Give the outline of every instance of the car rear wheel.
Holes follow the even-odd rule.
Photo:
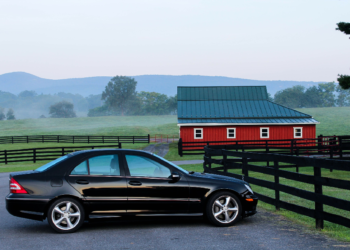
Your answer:
[[[242,206],[240,201],[237,196],[229,192],[218,192],[209,198],[206,208],[206,214],[209,221],[214,225],[223,227],[230,226],[234,224],[241,219],[242,210]]]
[[[84,210],[81,204],[77,200],[70,198],[63,198],[59,199],[52,204],[49,209],[47,215],[48,222],[52,228],[56,231],[60,233],[71,233],[77,231],[82,225],[84,221],[85,215]]]

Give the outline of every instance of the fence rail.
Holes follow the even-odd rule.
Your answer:
[[[271,152],[276,153],[294,155],[323,155],[328,154],[332,158],[336,156],[342,159],[346,153],[350,153],[350,136],[323,136],[321,135],[316,138],[298,139],[274,140],[259,140],[213,141],[187,142],[183,142],[181,138],[179,139],[178,146],[178,153],[180,156],[187,155],[203,155],[205,146],[224,148],[238,151],[239,150],[245,151],[250,150],[258,150],[267,153]]]
[[[28,143],[74,143],[106,143],[150,143],[150,135],[144,136],[106,136],[74,135],[31,135],[27,136],[4,136],[0,137],[0,144]]]
[[[350,219],[342,216],[323,211],[323,206],[326,205],[343,210],[350,211],[350,201],[329,196],[323,194],[323,186],[331,187],[350,190],[350,181],[330,178],[321,176],[321,168],[333,170],[350,171],[350,166],[349,161],[329,159],[324,159],[310,158],[268,153],[238,152],[232,151],[225,149],[212,148],[211,146],[206,146],[203,166],[205,172],[228,176],[243,179],[253,184],[275,191],[275,199],[260,193],[255,193],[260,200],[267,203],[275,206],[276,210],[283,208],[316,219],[316,228],[323,228],[324,220],[341,225],[345,226],[350,228]],[[315,206],[313,209],[289,203],[280,199],[280,192],[282,192],[314,202]],[[284,170],[281,170],[281,163],[302,166],[308,166],[313,167],[314,173],[313,175],[302,174]],[[314,185],[314,192],[312,192],[286,185],[280,183],[280,178],[284,178],[295,181]],[[255,172],[273,176],[274,182],[248,176],[250,172]],[[274,163],[272,167],[249,164],[251,161],[268,162],[272,161]],[[228,172],[231,169],[242,169],[242,175]],[[211,156],[222,156],[222,159],[212,159]],[[212,163],[222,165],[219,167],[212,167]],[[234,160],[227,157],[240,157]]]
[[[58,147],[36,148],[24,149],[12,150],[8,150],[0,151],[0,163],[5,163],[5,164],[17,162],[31,162],[35,163],[38,161],[45,161],[54,160],[60,157],[73,152],[82,150],[86,149],[109,148],[122,148],[121,142],[115,145],[84,146],[72,147]]]

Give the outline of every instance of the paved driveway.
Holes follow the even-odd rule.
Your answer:
[[[58,234],[51,230],[46,221],[42,222],[18,218],[10,215],[5,209],[5,197],[8,193],[8,174],[0,174],[0,249],[71,249],[180,249],[243,249],[321,249],[350,249],[350,244],[335,241],[313,233],[308,233],[302,228],[285,220],[279,216],[262,211],[254,216],[245,219],[230,228],[220,228],[209,225],[200,217],[195,218],[183,217],[145,217],[136,219],[121,219],[111,222],[103,222],[97,221],[85,224],[77,233],[69,234]]]

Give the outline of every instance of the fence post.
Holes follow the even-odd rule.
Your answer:
[[[27,144],[29,143],[29,139],[28,136],[26,136]]]
[[[343,148],[342,143],[342,137],[340,136],[338,136],[339,144],[339,156],[341,160],[343,157],[343,155],[342,146]]]
[[[278,171],[279,169],[279,165],[278,161],[274,161],[274,173],[275,189],[275,208],[276,210],[280,210],[280,206],[279,203],[280,199],[279,184],[279,175]]]
[[[119,148],[121,149],[122,148],[122,144],[120,143],[118,143]]]
[[[104,145],[104,136],[102,136],[102,142]]]
[[[150,142],[150,134],[148,134],[148,145]]]
[[[59,143],[59,135],[57,135],[57,143]]]
[[[8,163],[7,158],[7,150],[4,150],[5,164],[7,164]]]
[[[297,148],[296,151],[296,156],[299,156],[299,148]],[[299,173],[299,165],[296,165],[296,172]]]
[[[222,149],[223,157],[222,163],[224,167],[224,173],[227,173],[227,163],[226,165],[227,159],[227,155],[225,154],[224,153]]]
[[[268,140],[266,140],[266,153],[269,153],[268,142]],[[267,161],[267,167],[269,167],[269,161]]]
[[[247,177],[249,176],[248,172],[247,163],[248,162],[246,157],[242,157],[242,174]],[[242,179],[244,179],[243,177]]]
[[[74,141],[75,137],[73,136],[72,140],[73,138],[73,143],[74,145]]]
[[[134,135],[133,137],[133,145],[134,143]]]
[[[323,229],[324,225],[323,216],[323,203],[315,202],[315,211],[316,225],[316,229]],[[322,184],[319,184],[317,180],[318,179],[321,177],[321,168],[319,167],[315,167],[314,165],[314,177],[315,185],[314,183],[315,192],[315,196],[321,196],[323,192],[322,191]]]
[[[36,149],[33,149],[33,163],[36,163]]]
[[[42,143],[44,143],[44,135],[42,135]]]
[[[178,142],[178,155],[179,153],[180,157],[183,157],[183,150],[182,146],[183,148],[182,139],[181,137]]]
[[[62,156],[64,156],[64,147],[62,147]]]
[[[14,137],[12,135],[12,145],[14,142]]]
[[[88,136],[88,145],[90,141],[90,136]]]
[[[319,135],[317,139],[318,152],[320,155],[321,151],[322,143],[322,139],[323,135],[321,135],[323,134]]]

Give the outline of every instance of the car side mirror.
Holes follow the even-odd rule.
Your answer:
[[[172,180],[176,182],[177,181],[179,181],[181,177],[179,173],[175,172],[172,172],[171,177]]]

